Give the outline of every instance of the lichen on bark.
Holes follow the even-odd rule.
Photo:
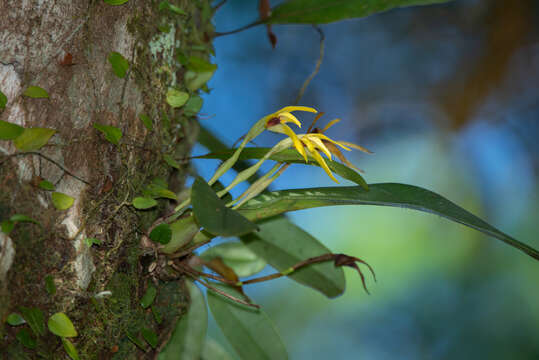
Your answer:
[[[11,142],[0,141],[0,220],[19,212],[40,221],[40,225],[20,224],[9,234],[14,250],[12,261],[0,286],[0,319],[17,310],[19,306],[38,307],[47,317],[60,310],[69,315],[80,335],[73,339],[82,358],[98,359],[115,357],[121,359],[152,357],[153,351],[143,352],[127,339],[126,331],[137,333],[143,325],[159,333],[160,341],[164,341],[174,321],[188,306],[182,283],[156,280],[159,292],[153,311],[141,309],[139,301],[151,279],[139,245],[141,234],[169,205],[162,201],[157,210],[138,212],[127,204],[154,177],[166,179],[174,191],[181,192],[188,165],[176,171],[161,160],[163,152],[180,157],[187,156],[196,138],[197,126],[194,118],[168,106],[164,100],[167,89],[172,86],[186,91],[183,78],[185,71],[178,54],[208,58],[213,49],[210,41],[212,30],[210,0],[191,1],[185,0],[168,1],[186,12],[187,16],[160,9],[158,1],[131,0],[122,6],[109,6],[102,1],[64,0],[45,2],[35,0],[23,2],[17,7],[0,3],[0,89],[8,96],[8,103],[0,118],[26,127],[50,127],[58,132],[40,152],[58,163],[61,167],[38,155],[19,155]],[[0,353],[15,358],[23,355],[32,357],[39,353],[52,357],[65,356],[60,342],[52,333],[40,338],[36,350],[26,349],[14,338],[19,328],[1,323],[0,334],[4,340],[0,345]],[[49,193],[34,186],[41,178],[55,183],[57,190],[76,198],[74,206],[66,211],[58,211],[51,205]],[[112,50],[121,53],[131,64],[127,78],[115,77],[106,58]],[[121,146],[110,145],[93,127],[94,122],[121,128],[124,135]],[[31,99],[20,95],[28,85],[37,85],[49,91],[50,99]],[[58,291],[53,295],[46,293],[44,279],[47,274],[53,277]],[[143,112],[153,120],[154,130],[148,131],[138,117]],[[96,237],[103,241],[101,246],[87,247],[85,237]],[[65,169],[81,178],[83,182],[67,174]],[[155,314],[161,314],[162,322],[156,323]],[[111,296],[95,297],[109,291]]]

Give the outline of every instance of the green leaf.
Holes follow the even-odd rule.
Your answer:
[[[187,15],[187,13],[178,7],[172,4],[171,4],[167,1],[161,1],[159,5],[159,10],[168,10],[174,13],[181,15]]]
[[[51,182],[46,180],[42,180],[38,185],[38,187],[44,190],[49,191],[53,191],[55,190],[55,186]]]
[[[179,163],[175,160],[169,155],[167,154],[163,154],[163,160],[170,166],[177,169],[180,169],[180,167]]]
[[[161,315],[157,309],[156,310],[155,306],[151,306],[151,311],[157,324],[161,324],[163,320],[162,316]]]
[[[68,195],[58,192],[53,192],[52,195],[52,202],[54,207],[59,210],[66,210],[70,208],[72,206],[74,202],[74,198]]]
[[[152,305],[152,304],[155,299],[157,294],[157,290],[154,286],[150,284],[147,289],[140,301],[140,305],[145,309]]]
[[[170,241],[172,237],[172,231],[169,224],[163,223],[154,228],[150,233],[149,236],[152,241],[160,243],[164,245],[170,242]]]
[[[368,190],[368,185],[360,174],[354,170],[336,161],[325,159],[326,162],[331,171],[348,180],[352,181]],[[320,166],[316,160],[309,155],[307,164],[303,158],[295,149],[287,149],[268,157],[272,160],[280,162],[292,163],[309,165]],[[240,160],[259,159],[263,157],[271,148],[244,148],[239,157]],[[233,154],[236,149],[230,149],[226,150],[213,151],[212,153],[196,157],[194,158],[213,159],[220,159],[224,160],[229,158]]]
[[[206,305],[203,294],[200,290],[193,282],[186,280],[185,282],[188,292],[189,290],[190,305],[187,312],[179,318],[168,342],[159,355],[157,359],[162,360],[191,359],[199,359],[201,354],[206,334],[208,321],[208,317]]]
[[[0,92],[0,109],[4,109],[6,105],[8,100],[5,94],[1,91]],[[1,130],[0,132],[1,134]]]
[[[167,198],[173,200],[177,200],[177,195],[173,192],[165,187],[168,185],[166,184],[163,186],[158,184],[152,183],[148,185],[144,188],[143,194],[146,196],[156,198]]]
[[[28,308],[20,305],[19,309],[23,317],[26,321],[36,336],[41,336],[45,335],[45,323],[43,313],[40,309],[36,308]]]
[[[283,360],[288,359],[288,355],[283,343],[274,325],[264,311],[260,309],[255,309],[239,304],[212,291],[208,291],[207,294],[208,305],[217,323],[230,344],[234,347],[240,358],[244,360],[259,359],[278,359]],[[215,287],[237,298],[244,299],[243,295],[236,290],[225,286],[216,284]]]
[[[213,64],[206,60],[202,58],[194,56],[190,56],[188,61],[187,68],[188,69],[192,71],[200,73],[203,72],[212,72],[216,70],[218,65],[214,64]]]
[[[4,121],[0,120],[0,140],[11,140],[16,138],[21,135],[24,131],[24,127],[19,126],[19,125]]]
[[[40,87],[36,86],[29,86],[23,93],[25,96],[33,98],[49,98],[49,96],[46,90]]]
[[[201,177],[197,177],[193,185],[191,193],[191,198],[194,214],[199,224],[207,231],[215,235],[228,236],[236,236],[245,234],[255,230],[257,226],[236,211],[226,207],[225,204],[205,181]]]
[[[201,109],[203,104],[203,99],[199,96],[194,96],[189,99],[185,105],[184,110],[184,114],[187,116],[193,116],[197,114]]]
[[[176,108],[182,107],[188,100],[190,95],[186,92],[180,91],[173,88],[169,88],[166,95],[166,101],[171,107]]]
[[[170,254],[173,253],[183,246],[189,243],[198,232],[200,228],[198,224],[195,223],[193,215],[188,217],[182,218],[174,222],[170,225],[172,232],[172,237],[170,242],[160,249],[160,251],[166,254]]]
[[[26,322],[22,316],[20,314],[16,313],[12,313],[10,314],[9,314],[6,320],[7,323],[12,326],[16,326],[24,324]]]
[[[25,128],[23,133],[14,139],[14,144],[16,148],[22,151],[34,151],[39,149],[43,146],[46,145],[49,140],[54,134],[57,130],[46,128]]]
[[[95,238],[86,238],[85,241],[88,247],[90,247],[95,244],[96,245],[100,246],[102,243],[103,242],[99,239]]]
[[[263,270],[266,265],[266,261],[261,258],[241,242],[228,242],[211,247],[199,256],[203,259],[209,261],[214,258],[221,258],[226,265],[233,269],[236,274],[240,277],[246,277],[251,276]]]
[[[201,356],[201,360],[234,360],[233,356],[226,351],[221,345],[211,338],[207,338]]]
[[[17,332],[16,337],[19,342],[24,346],[30,349],[35,349],[36,347],[36,340],[31,336],[30,332],[26,329],[21,329],[21,330]]]
[[[371,205],[403,207],[435,214],[470,227],[502,241],[524,252],[530,256],[539,260],[539,251],[505,234],[474,215],[434,192],[416,186],[394,183],[369,184],[369,192],[358,186],[346,187],[335,187],[300,189],[279,191],[261,194],[243,205],[240,212],[249,219],[264,218],[270,217],[284,212],[309,208],[336,205]]]
[[[93,126],[98,130],[104,134],[107,141],[111,142],[112,144],[117,145],[119,144],[119,140],[121,139],[123,134],[122,133],[120,129],[116,127],[107,125],[102,125],[94,122]]]
[[[10,220],[14,222],[29,222],[37,224],[39,224],[39,222],[33,219],[28,216],[21,214],[16,214],[12,216],[11,216]]]
[[[136,335],[129,331],[126,331],[126,335],[130,341],[134,343],[135,345],[141,349],[141,350],[146,351],[146,347],[142,341],[140,341]]]
[[[116,52],[110,52],[108,56],[108,60],[109,62],[112,66],[113,71],[116,76],[120,78],[124,78],[126,76],[128,68],[129,68],[129,63],[120,53]]]
[[[76,348],[71,342],[71,341],[65,338],[62,338],[62,342],[65,350],[69,357],[73,360],[78,360],[80,359]]]
[[[76,330],[73,324],[67,315],[61,312],[59,312],[54,314],[49,318],[48,323],[48,329],[54,334],[61,337],[75,337],[78,335]]]
[[[191,70],[189,70],[185,73],[184,77],[186,84],[187,89],[192,92],[196,91],[204,85],[213,77],[214,71],[204,72],[197,73]]]
[[[13,229],[15,225],[16,224],[12,221],[8,220],[5,220],[0,223],[0,225],[1,231],[6,234],[9,234]]]
[[[241,237],[242,242],[251,250],[279,271],[284,271],[301,261],[332,252],[311,235],[284,217],[280,216],[258,223],[260,231]],[[302,268],[288,275],[291,279],[316,290],[331,298],[341,295],[345,289],[345,279],[343,270],[330,262],[325,262]]]
[[[121,5],[125,3],[130,0],[104,0],[104,2],[110,5],[115,5],[113,6],[120,5]]]
[[[157,201],[155,199],[146,197],[135,197],[132,202],[133,206],[137,209],[148,209],[153,207],[157,205]]]
[[[158,344],[158,337],[156,333],[152,330],[145,327],[141,329],[141,333],[143,337],[146,341],[152,348],[156,348]]]
[[[150,119],[148,115],[144,114],[140,114],[139,117],[143,123],[146,128],[150,131],[153,129],[153,123],[151,119]]]
[[[45,288],[48,294],[53,295],[56,293],[56,286],[54,280],[54,279],[51,275],[47,275],[45,278]]]
[[[394,8],[418,5],[423,5],[447,2],[448,0],[388,0],[384,1],[376,0],[287,0],[272,9],[271,16],[264,22],[278,24],[300,23],[313,24],[328,23],[351,18],[359,18],[390,10]]]

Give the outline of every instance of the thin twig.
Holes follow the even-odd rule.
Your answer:
[[[209,278],[213,280],[219,281],[230,285],[236,285],[237,283],[238,282],[234,281],[218,276],[208,273],[202,272],[192,268],[190,268],[189,271],[198,276]],[[185,267],[176,263],[173,262],[171,265],[173,268],[179,271],[184,271]]]
[[[239,298],[237,298],[221,290],[210,285],[206,282],[202,280],[198,279],[198,281],[209,289],[235,302],[258,309],[260,308],[260,306],[256,304],[250,303],[246,301]]]
[[[216,12],[221,6],[225,4],[227,0],[223,0],[217,4],[213,7],[213,11]]]
[[[193,245],[190,247],[181,252],[171,254],[171,255],[167,257],[173,259],[177,258],[180,258],[187,255],[191,253],[198,248],[203,246],[211,242],[211,239],[200,243]]]
[[[7,156],[7,159],[1,162],[0,161],[0,166],[4,164],[9,158],[13,157],[29,155],[37,155],[52,163],[58,167],[67,174],[72,177],[88,185],[92,185],[89,182],[81,178],[65,168],[65,167],[58,162],[47,156],[39,152],[30,151],[28,152],[21,152],[12,154]]]
[[[200,283],[204,286],[213,291],[235,302],[258,309],[260,308],[260,306],[235,297],[211,285],[207,282],[203,280],[197,275],[193,273],[193,269],[182,266],[178,264],[181,270],[177,269],[176,270],[181,272],[189,276]]]
[[[313,79],[318,73],[324,57],[325,47],[325,36],[321,28],[316,25],[313,25],[313,28],[319,33],[320,37],[320,50],[319,57],[316,63],[314,71],[310,74],[304,82],[296,98],[295,103],[297,105],[303,96],[308,86]]]
[[[234,34],[248,29],[264,23],[262,20],[258,20],[254,22],[246,25],[237,29],[231,31],[225,32],[218,32],[214,33],[214,37],[218,37],[221,36]]]

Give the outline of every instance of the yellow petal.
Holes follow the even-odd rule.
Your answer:
[[[297,126],[301,128],[301,123],[295,116],[288,112],[283,112],[278,114],[278,116],[281,121],[282,124],[288,122],[292,122],[296,124]],[[281,119],[284,118],[286,119]]]
[[[304,158],[307,163],[307,158],[304,147],[303,146],[297,135],[295,134],[291,128],[284,124],[281,124],[283,130],[285,134],[289,136],[292,140],[296,149]]]
[[[309,137],[309,140],[313,142],[317,148],[323,151],[330,160],[332,159],[331,153],[330,151],[323,143],[319,138],[315,137]],[[307,136],[309,136],[308,134]]]
[[[283,112],[302,111],[314,113],[315,113],[319,112],[315,109],[310,107],[302,106],[287,106],[274,113],[277,114]]]
[[[338,142],[331,139],[325,135],[324,134],[316,133],[314,134],[310,134],[314,137],[318,137],[318,138],[326,140],[341,147],[342,148],[348,151],[350,151],[352,150],[341,143],[343,142]]]
[[[337,183],[339,183],[337,179],[334,177],[326,163],[323,158],[318,152],[314,151],[315,152],[311,152],[313,156],[320,165],[332,180],[333,180]]]
[[[371,154],[374,153],[365,148],[359,145],[353,143],[342,141],[338,141],[338,143],[361,151]]]
[[[342,120],[337,118],[331,121],[323,128],[322,133],[326,132],[330,127],[337,123],[341,121]]]

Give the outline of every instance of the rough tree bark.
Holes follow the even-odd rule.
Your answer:
[[[155,177],[166,179],[171,189],[180,193],[187,170],[187,165],[175,171],[162,160],[161,154],[168,153],[179,159],[187,156],[196,137],[196,120],[165,104],[165,95],[170,85],[184,90],[183,69],[178,54],[207,58],[212,50],[210,39],[212,31],[210,0],[168,0],[184,11],[186,15],[159,8],[160,1],[132,0],[121,6],[111,6],[100,0],[27,0],[23,1],[1,0],[0,5],[0,89],[8,98],[7,106],[0,115],[0,119],[26,127],[45,127],[58,130],[49,143],[38,151],[42,154],[20,154],[10,141],[0,141],[0,221],[16,214],[23,214],[38,220],[40,225],[21,223],[8,235],[0,233],[0,358],[66,358],[60,339],[49,332],[38,338],[36,349],[25,348],[16,339],[16,333],[22,328],[5,325],[6,316],[23,306],[38,308],[45,314],[45,323],[50,315],[62,310],[72,320],[79,334],[73,341],[82,359],[133,358],[152,358],[155,350],[142,351],[127,339],[126,333],[137,334],[142,326],[154,328],[161,343],[167,338],[171,326],[188,304],[181,282],[158,281],[159,290],[154,309],[163,320],[159,325],[151,311],[142,309],[139,302],[150,280],[148,267],[153,255],[143,255],[140,245],[141,235],[153,221],[165,211],[167,204],[161,202],[157,210],[140,212],[127,205]],[[41,178],[55,183],[57,190],[75,198],[74,206],[66,211],[58,211],[51,205],[51,193],[35,187]],[[115,76],[106,58],[112,50],[120,53],[132,64],[125,79]],[[116,126],[122,130],[123,137],[119,147],[110,143],[93,127],[94,123]],[[32,84],[46,89],[50,96],[47,100],[24,97],[22,92]],[[138,117],[142,113],[148,114],[154,123],[154,130],[148,131]],[[44,278],[52,275],[57,290],[53,296],[46,291]],[[104,242],[99,246],[88,247],[84,240],[89,237],[98,238]],[[93,297],[105,291],[111,291],[110,297]]]

